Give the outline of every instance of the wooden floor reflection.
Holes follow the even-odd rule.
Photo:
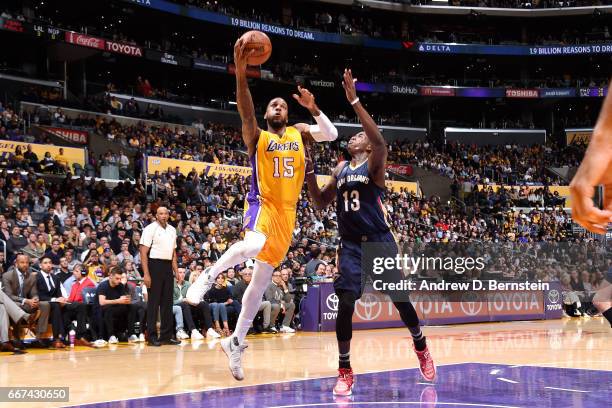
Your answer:
[[[244,360],[246,379],[239,383],[232,379],[227,368],[227,360],[216,341],[155,348],[140,345],[123,344],[103,349],[78,348],[66,351],[34,351],[22,356],[0,354],[0,386],[70,386],[70,403],[28,403],[27,407],[44,407],[79,404],[231,387],[239,385],[261,384],[336,375],[337,355],[334,333],[299,333],[282,335],[263,335],[248,337],[249,344]],[[560,320],[474,324],[432,327],[423,328],[435,361],[439,364],[472,362],[604,370],[612,370],[612,330],[603,318],[565,319]],[[404,329],[355,331],[351,355],[353,368],[358,373],[417,367],[417,360],[412,350],[410,334]],[[17,405],[4,403],[0,407],[13,407]]]

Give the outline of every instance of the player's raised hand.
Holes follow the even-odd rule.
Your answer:
[[[357,99],[355,84],[357,81],[357,79],[353,78],[351,69],[345,69],[343,76],[343,82],[342,84],[346,94],[347,100],[351,103]]]
[[[307,89],[298,85],[298,94],[293,94],[293,98],[303,107],[311,111],[316,109],[315,98],[313,94]]]
[[[255,49],[247,49],[246,46],[247,42],[243,38],[239,38],[236,42],[234,48],[234,63],[236,68],[236,72],[242,72],[240,73],[246,72],[247,67],[247,63],[248,57],[252,55],[255,51]]]

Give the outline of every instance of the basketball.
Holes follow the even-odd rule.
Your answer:
[[[264,32],[253,30],[243,34],[240,38],[246,41],[246,50],[254,49],[255,51],[247,60],[248,65],[260,65],[266,62],[272,54],[272,46],[269,38]]]

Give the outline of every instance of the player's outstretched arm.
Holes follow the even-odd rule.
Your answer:
[[[249,157],[253,155],[255,151],[260,132],[257,123],[252,97],[249,88],[246,74],[247,64],[247,59],[255,50],[246,50],[246,43],[243,39],[239,39],[234,46],[234,58],[237,89],[236,93],[237,105],[242,123],[242,137],[248,151]]]
[[[604,102],[590,142],[582,162],[570,185],[570,189],[572,201],[572,219],[590,231],[601,234],[605,234],[607,230],[607,224],[612,222],[612,98],[610,94],[612,90],[612,84]],[[603,209],[597,209],[593,202],[594,186],[604,185],[604,202]]]
[[[347,99],[358,116],[365,133],[368,138],[372,148],[368,161],[368,166],[370,175],[374,180],[376,184],[382,187],[385,185],[385,171],[387,156],[388,153],[386,143],[378,127],[373,119],[360,102],[356,92],[355,83],[357,80],[353,78],[352,73],[350,69],[345,69],[343,77],[343,85]]]
[[[322,209],[326,207],[334,200],[336,193],[336,184],[337,176],[344,162],[338,164],[332,173],[331,180],[321,189],[319,188],[314,170],[314,164],[311,157],[309,149],[305,146],[306,152],[305,158],[306,162],[306,173],[305,178],[309,194],[316,209]]]
[[[318,125],[311,125],[304,123],[298,123],[294,125],[300,132],[305,140],[308,142],[315,141],[319,142],[328,141],[333,141],[337,139],[338,133],[337,129],[327,117],[318,107],[315,102],[315,97],[308,89],[298,86],[298,93],[293,95],[293,97],[300,105],[308,110],[315,120]]]

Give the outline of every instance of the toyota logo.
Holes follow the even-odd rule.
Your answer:
[[[548,292],[548,298],[549,302],[555,304],[559,302],[560,296],[559,292],[557,290],[553,289]]]
[[[338,310],[339,299],[335,293],[332,293],[327,297],[326,301],[326,305],[329,310],[337,312]]]
[[[461,299],[460,306],[464,314],[468,316],[476,316],[481,311],[482,307],[482,302],[478,300],[478,296],[473,292],[469,292],[463,294]]]
[[[381,313],[382,309],[382,305],[376,296],[368,293],[363,295],[363,297],[358,300],[355,305],[355,312],[360,319],[367,321],[369,321],[377,319]]]

